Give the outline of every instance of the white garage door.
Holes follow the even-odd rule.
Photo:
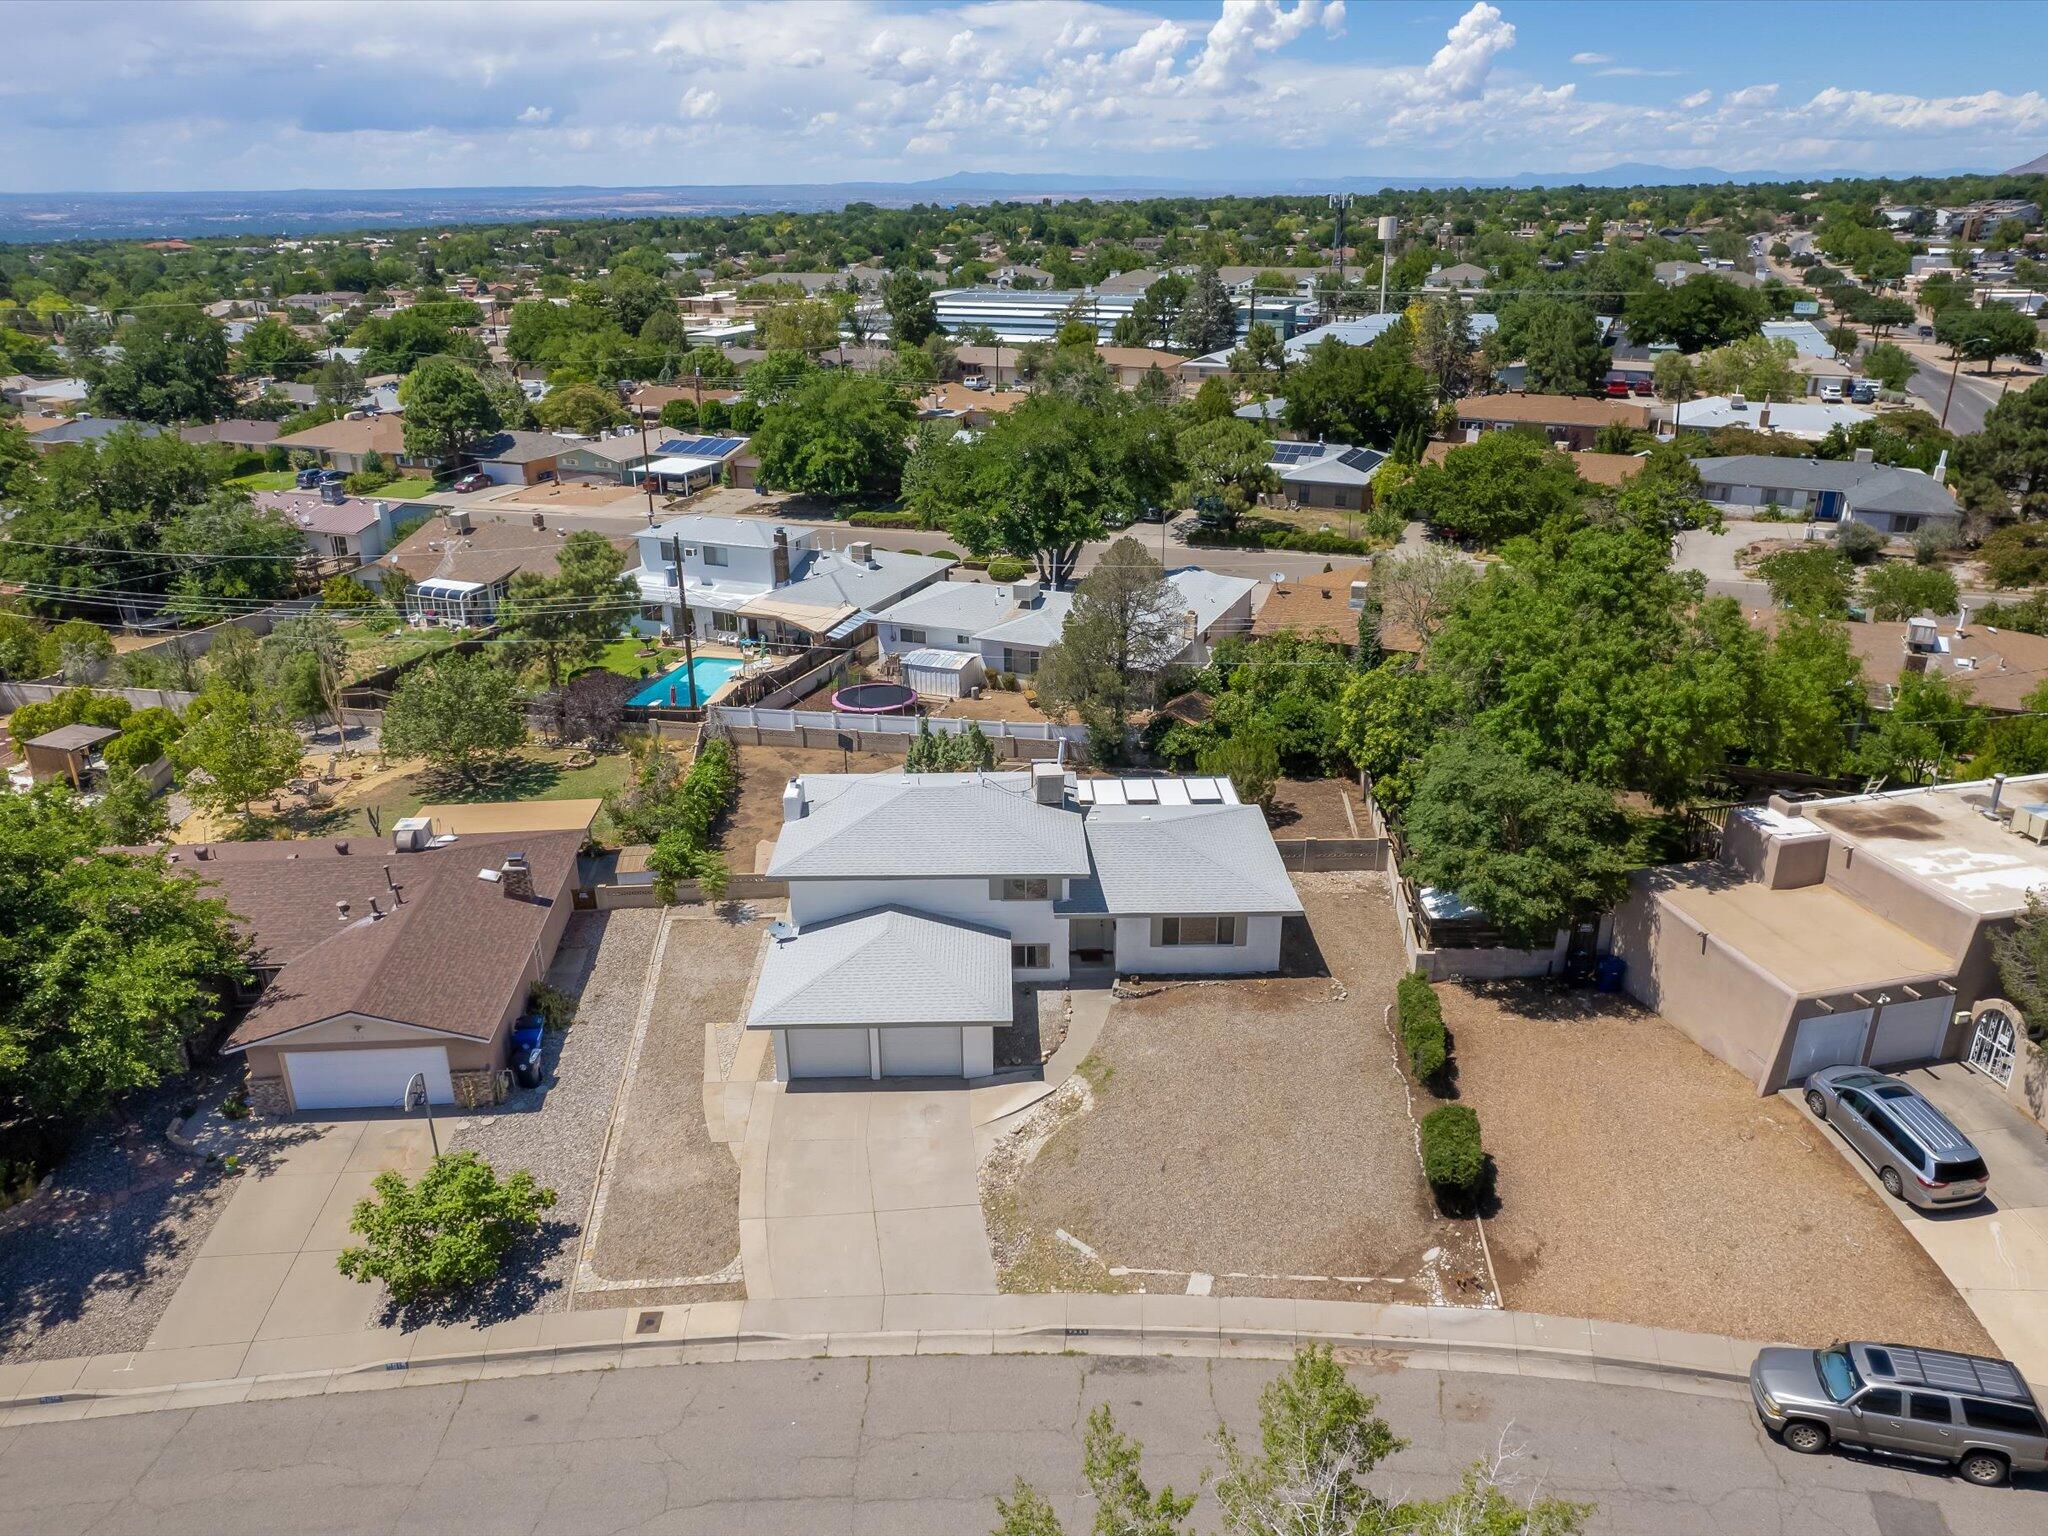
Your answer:
[[[829,1029],[791,1029],[785,1031],[790,1077],[797,1078],[870,1077],[869,1035],[866,1029]]]
[[[880,1031],[881,1072],[884,1077],[962,1077],[962,1039],[959,1027],[888,1027]]]
[[[1827,1066],[1860,1063],[1864,1037],[1870,1022],[1871,1010],[1865,1009],[1846,1013],[1825,1014],[1806,1019],[1799,1024],[1788,1069],[1788,1080],[1798,1084],[1814,1072]]]
[[[1880,1068],[1940,1058],[1951,1020],[1954,1005],[1948,997],[1942,996],[1915,1001],[1895,1003],[1882,1008],[1869,1065]]]
[[[295,1104],[300,1111],[348,1108],[400,1108],[406,1083],[416,1072],[425,1074],[430,1100],[437,1105],[455,1102],[445,1047],[410,1048],[287,1052],[283,1057]]]

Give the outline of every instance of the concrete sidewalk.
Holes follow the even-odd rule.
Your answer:
[[[923,1354],[1095,1354],[1284,1359],[1300,1344],[1319,1342],[1381,1365],[1583,1380],[1732,1398],[1746,1396],[1746,1370],[1761,1342],[1595,1321],[1478,1309],[1175,1295],[1054,1295],[861,1295],[807,1300],[729,1301],[548,1315],[478,1331],[438,1330],[344,1335],[350,1349],[327,1360],[256,1369],[172,1351],[0,1366],[0,1430],[28,1423],[511,1376],[689,1363]]]
[[[1978,1205],[1947,1212],[1927,1212],[1886,1195],[1873,1170],[1829,1128],[1823,1131],[1945,1274],[2003,1354],[2039,1390],[2048,1389],[2048,1133],[2013,1106],[1997,1086],[1958,1061],[1892,1074],[1916,1088],[1977,1145],[1990,1169],[1990,1198]],[[1796,1090],[1786,1090],[1809,1120],[1815,1119]]]

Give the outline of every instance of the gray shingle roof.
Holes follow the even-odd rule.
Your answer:
[[[1010,941],[1000,933],[893,908],[885,908],[806,929],[795,938],[769,943],[746,1024],[751,1028],[851,1025],[1008,1025],[1013,1017]]]
[[[979,642],[1034,647],[1050,646],[1058,641],[1073,603],[1073,594],[1068,592],[1047,592],[1042,595],[1037,607],[1018,613],[1015,617],[981,631],[976,637]]]
[[[971,634],[1003,620],[1016,606],[1008,588],[985,583],[945,581],[933,584],[907,596],[876,615],[884,622],[930,628],[935,627]]]
[[[1738,455],[1703,458],[1695,462],[1704,483],[1789,491],[1838,491],[1847,494],[1852,508],[1859,510],[1954,515],[1959,511],[1954,496],[1931,476],[1915,470],[1867,462],[1764,455]]]
[[[836,793],[780,832],[768,872],[776,878],[837,879],[1052,877],[1085,875],[1090,863],[1080,813],[1038,804],[1016,787],[1019,776],[890,774],[866,775],[859,783],[832,786]]]
[[[949,568],[954,562],[938,557],[882,551],[873,552],[870,565],[855,564],[843,551],[814,553],[799,566],[791,583],[775,590],[775,597],[816,606],[830,606],[833,597],[849,605],[871,611],[880,609],[920,583]]]
[[[1294,914],[1303,911],[1261,812],[1255,805],[1217,806],[1099,806],[1087,813],[1085,827],[1094,872],[1056,910],[1068,914],[1150,915],[1159,914]]]
[[[1258,584],[1255,580],[1211,571],[1200,567],[1187,567],[1170,573],[1168,579],[1178,592],[1185,607],[1195,613],[1197,632],[1204,633],[1234,605],[1252,592]]]

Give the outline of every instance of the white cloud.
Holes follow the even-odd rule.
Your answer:
[[[553,107],[547,106],[529,105],[518,114],[517,121],[523,124],[536,125],[545,124],[551,121],[554,115]]]
[[[718,113],[721,98],[717,92],[707,88],[691,87],[683,93],[679,105],[681,115],[692,120],[707,120]]]
[[[1424,73],[1428,84],[1458,99],[1470,99],[1481,93],[1496,57],[1513,46],[1517,32],[1496,7],[1480,0],[1458,20]]]
[[[1727,93],[1723,99],[1727,107],[1746,108],[1769,106],[1778,95],[1779,87],[1775,82],[1751,86]]]
[[[1570,62],[1576,65],[1587,66],[1611,64],[1613,60],[1611,55],[1598,52],[1580,52],[1572,54]]]
[[[1320,0],[1296,0],[1291,9],[1284,7],[1281,0],[1224,0],[1222,11],[1208,33],[1205,48],[1193,67],[1189,83],[1198,90],[1209,90],[1235,83],[1257,53],[1273,51],[1294,40],[1323,18],[1324,7]]]
[[[1690,111],[1708,104],[1713,98],[1713,91],[1702,89],[1680,98],[1676,105],[1681,109]]]

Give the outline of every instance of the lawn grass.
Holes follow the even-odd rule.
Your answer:
[[[359,619],[341,623],[339,627],[349,653],[349,662],[344,681],[351,684],[385,669],[452,645],[454,640],[449,631],[434,629],[417,629],[399,624],[387,611],[374,619]]]
[[[254,492],[263,491],[286,491],[294,488],[296,481],[296,472],[289,470],[259,472],[230,479],[224,482],[225,486]]]
[[[370,811],[375,810],[381,835],[388,835],[395,820],[415,814],[427,803],[473,804],[601,798],[624,785],[632,771],[632,754],[623,752],[601,756],[588,766],[568,769],[563,762],[573,754],[569,749],[530,747],[517,752],[497,776],[470,785],[428,770],[385,783],[362,800],[339,808],[344,818],[331,828],[323,828],[322,835],[370,834]],[[602,842],[613,836],[608,817],[600,812],[592,834]]]
[[[412,499],[429,494],[435,490],[437,483],[429,476],[410,476],[401,478],[367,494],[373,499],[400,500]]]

